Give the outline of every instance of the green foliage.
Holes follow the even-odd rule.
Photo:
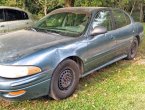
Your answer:
[[[22,8],[29,11],[33,14],[40,15],[44,15],[44,13],[49,12],[54,9],[58,8],[59,7],[65,6],[66,2],[66,0],[0,0],[0,5],[14,6]],[[140,3],[144,3],[145,1],[145,0],[75,0],[75,2],[74,6],[92,6],[97,7],[95,6],[111,7],[118,7],[130,12],[131,11],[134,4],[135,4],[135,8],[138,9],[139,9],[139,5]]]
[[[5,0],[0,0],[0,6],[5,4]]]

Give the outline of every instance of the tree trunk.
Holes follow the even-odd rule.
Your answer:
[[[47,15],[47,0],[45,0],[44,9],[44,15]]]
[[[135,7],[136,1],[136,0],[135,0],[131,10],[130,14],[131,16]]]
[[[27,0],[24,0],[23,5],[23,9],[26,10]]]
[[[141,3],[140,6],[140,22],[144,21],[143,20],[143,3]]]
[[[65,0],[65,7],[73,7],[75,2],[75,0]]]

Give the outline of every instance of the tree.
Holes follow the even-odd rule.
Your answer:
[[[138,1],[134,0],[134,2],[132,6],[132,8],[130,14],[131,16],[135,7],[135,5],[137,2]]]
[[[0,0],[0,4],[3,5],[5,4],[6,0]]]
[[[46,14],[54,9],[60,8],[61,7],[65,7],[82,6],[91,6],[98,7],[96,6],[111,7],[117,7],[122,9],[130,13],[130,15],[134,15],[134,13],[136,14],[136,18],[138,18],[138,20],[142,21],[144,16],[143,13],[144,13],[143,11],[145,0],[0,0],[0,5],[4,5],[18,7],[22,8],[29,11],[33,14],[41,15],[46,15]],[[134,12],[138,11],[137,14]]]
[[[73,7],[75,2],[75,0],[64,0],[65,2],[65,7]]]
[[[144,14],[143,16],[144,13],[143,10],[143,6],[144,0],[141,0],[139,6],[140,4],[140,22],[143,21]]]

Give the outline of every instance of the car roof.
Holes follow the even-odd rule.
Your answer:
[[[95,10],[107,9],[110,7],[67,7],[65,8],[60,8],[53,11],[52,12],[52,13],[56,13],[67,12],[72,12],[73,11],[74,12],[81,13],[85,12],[83,13],[90,13]]]
[[[0,9],[11,9],[21,11],[27,12],[22,9],[15,7],[4,6],[0,6]]]

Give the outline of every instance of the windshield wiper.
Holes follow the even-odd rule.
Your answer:
[[[70,32],[74,32],[79,33],[79,32],[73,30],[69,30],[64,28],[57,28],[57,29],[66,31]]]
[[[54,28],[46,29],[34,27],[32,27],[29,29],[36,32],[40,32],[51,33],[60,34],[60,32],[56,30],[52,29]]]
[[[50,29],[45,29],[45,30],[48,34],[49,32],[53,33],[60,34],[60,32],[52,28]]]
[[[47,32],[46,29],[39,28],[35,27],[31,27],[30,29],[37,32]]]

